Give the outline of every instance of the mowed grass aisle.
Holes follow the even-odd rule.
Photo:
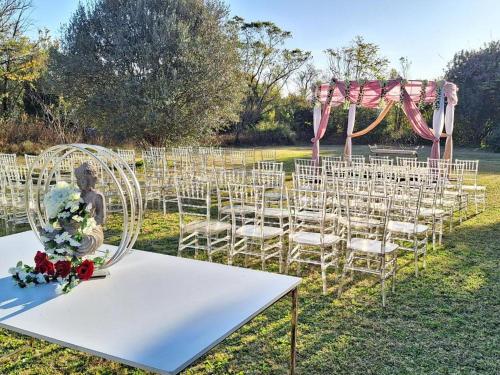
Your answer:
[[[300,290],[298,344],[298,374],[500,374],[500,155],[458,149],[454,157],[468,159],[480,159],[480,183],[486,185],[488,190],[488,202],[486,211],[471,218],[445,235],[443,245],[435,250],[429,250],[427,270],[415,279],[412,267],[401,268],[395,293],[388,293],[388,306],[383,310],[380,300],[380,285],[374,285],[375,279],[364,275],[355,277],[354,282],[348,285],[340,300],[336,298],[335,274],[329,273],[329,294],[322,297],[320,276],[317,268],[302,268],[303,284]],[[188,374],[286,374],[288,367],[289,352],[290,302],[284,301],[276,305],[234,334],[184,373]],[[144,374],[145,372],[42,341],[6,331],[0,329],[0,374]],[[169,213],[166,217],[157,212],[146,214],[143,232],[134,247],[175,256],[178,236],[178,219],[176,213]],[[295,157],[310,157],[310,151],[305,148],[281,148],[278,154],[290,172]],[[367,152],[365,147],[354,147],[354,153]],[[277,264],[271,264],[268,270],[277,271]],[[411,257],[403,256],[400,262],[408,261]],[[258,269],[260,264],[256,263],[252,266]],[[333,151],[341,152],[340,146]]]

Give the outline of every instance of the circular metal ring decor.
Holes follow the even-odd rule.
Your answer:
[[[99,171],[98,187],[103,193],[106,209],[117,214],[114,220],[122,220],[122,229],[120,241],[116,250],[112,252],[100,268],[106,268],[116,263],[131,250],[138,236],[142,224],[143,212],[142,196],[139,183],[134,173],[127,163],[116,153],[104,147],[84,144],[70,144],[51,147],[39,155],[33,163],[27,176],[26,187],[26,202],[28,220],[32,229],[42,243],[40,228],[44,227],[48,220],[47,211],[44,205],[44,197],[54,184],[62,180],[74,180],[73,171],[76,166],[75,161],[90,163]]]

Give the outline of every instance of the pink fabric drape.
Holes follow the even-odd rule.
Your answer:
[[[397,102],[402,98],[404,112],[408,118],[413,129],[419,136],[433,142],[430,158],[440,158],[439,135],[434,134],[439,132],[439,126],[442,122],[436,123],[435,130],[429,128],[421,114],[416,103],[432,103],[436,100],[438,84],[434,81],[405,81],[403,87],[400,79],[386,81],[385,87],[381,81],[368,81],[363,84],[355,81],[349,82],[349,92],[346,94],[346,83],[334,80],[329,83],[320,85],[316,91],[318,100],[323,104],[319,129],[312,140],[313,144],[313,159],[319,161],[319,140],[324,136],[332,107],[336,107],[346,102],[369,108],[374,108],[378,107],[382,98],[388,103]],[[450,112],[451,122],[450,132],[446,132],[447,138],[444,156],[451,155],[452,141],[451,135],[453,118],[452,112],[456,103],[456,86],[446,81],[443,86],[444,95],[448,98],[448,104]],[[350,138],[349,133],[345,146],[349,148]]]
[[[415,103],[412,100],[409,94],[403,88],[402,92],[403,104],[403,108],[404,112],[408,118],[413,129],[418,135],[425,139],[433,141],[430,157],[434,159],[440,158],[440,149],[439,145],[440,137],[435,137],[433,132],[428,126]]]

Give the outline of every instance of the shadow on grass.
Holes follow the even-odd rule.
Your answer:
[[[396,293],[388,292],[388,306],[383,309],[380,300],[380,286],[372,286],[374,279],[364,275],[356,277],[354,285],[345,291],[340,299],[336,298],[333,274],[329,275],[329,295],[321,296],[321,279],[317,270],[313,269],[306,276],[300,291],[298,373],[311,374],[344,373],[355,374],[378,373],[386,374],[401,373],[497,373],[496,345],[499,325],[498,302],[500,295],[498,268],[500,245],[496,238],[500,228],[500,223],[461,226],[446,237],[445,246],[429,252],[427,269],[417,278],[413,275],[413,267],[406,267],[399,272]],[[282,302],[229,338],[216,352],[205,357],[186,373],[208,372],[222,374],[244,368],[250,373],[286,373],[289,336],[289,302]],[[404,260],[412,258],[408,254]]]

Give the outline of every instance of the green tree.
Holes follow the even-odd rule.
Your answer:
[[[236,126],[236,140],[242,131],[249,126],[254,125],[268,112],[275,109],[276,101],[280,99],[281,90],[289,80],[293,73],[300,69],[310,58],[310,52],[305,52],[299,49],[288,49],[284,47],[285,42],[291,37],[291,32],[282,30],[272,22],[245,22],[244,18],[234,17],[231,23],[233,27],[239,31],[240,39],[240,54],[242,61],[242,69],[246,80],[247,88],[243,111],[239,122]]]
[[[240,64],[237,46],[237,37],[226,25],[228,10],[221,2],[209,0],[95,0],[86,6],[80,5],[72,17],[63,34],[60,49],[54,49],[46,81],[54,83],[52,91],[76,107],[75,115],[85,126],[99,129],[104,134],[114,136],[115,140],[134,139],[158,145],[174,143],[207,141],[216,132],[238,119],[243,87],[239,69]]]
[[[380,55],[380,48],[377,44],[366,42],[362,36],[356,36],[349,45],[335,49],[331,48],[324,50],[328,58],[329,71],[332,76],[341,80],[379,79],[385,78],[387,68],[389,63],[388,59]]]
[[[462,51],[457,53],[449,64],[445,77],[458,86],[458,101],[455,117],[454,139],[460,144],[478,146],[482,144],[488,145],[488,139],[492,142],[498,142],[500,135],[500,41],[493,41],[478,50]],[[493,148],[500,148],[500,143],[489,145]]]
[[[31,6],[31,2],[27,0],[0,0],[0,87],[1,109],[2,115],[5,117],[11,116],[15,110],[22,107],[22,101],[25,86],[33,83],[39,78],[46,66],[47,54],[44,46],[47,39],[47,33],[40,33],[40,37],[38,41],[33,42],[25,35],[26,29],[29,23],[28,12]]]

